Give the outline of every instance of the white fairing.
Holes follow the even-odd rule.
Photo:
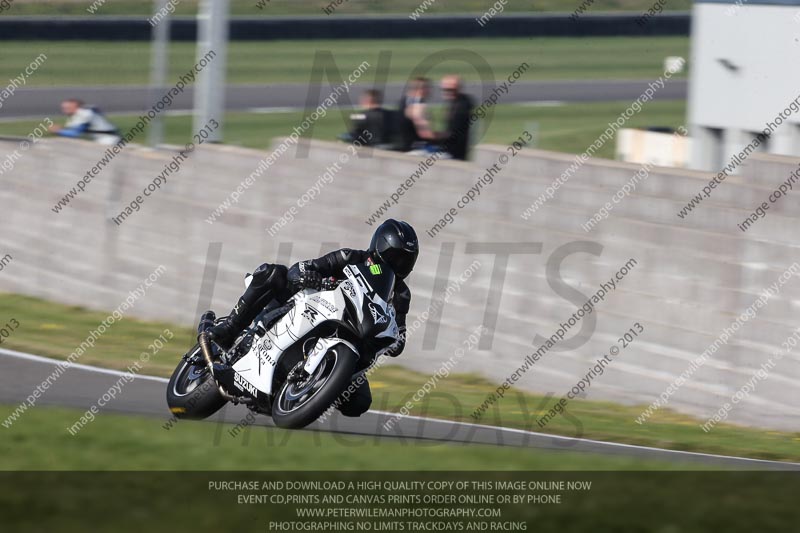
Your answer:
[[[304,366],[304,370],[311,375],[316,369],[329,349],[338,344],[345,344],[355,352],[357,352],[356,347],[346,340],[335,338],[323,338],[319,339],[313,349],[308,354],[308,358]]]
[[[345,311],[345,298],[352,300],[359,315],[359,321],[363,320],[363,304],[365,298],[369,299],[371,306],[375,306],[375,312],[385,317],[388,323],[386,328],[377,337],[398,337],[398,330],[393,307],[375,295],[371,297],[366,292],[372,290],[354,278],[352,272],[345,270],[349,280],[343,281],[335,290],[318,292],[308,289],[297,293],[293,298],[295,303],[291,310],[284,316],[262,337],[255,339],[249,352],[233,365],[233,369],[244,380],[263,393],[271,394],[274,369],[283,353],[320,323],[327,320],[342,321]],[[309,372],[313,371],[329,348],[338,343],[345,343],[357,352],[354,346],[344,340],[343,339],[320,339],[308,355],[305,369]]]

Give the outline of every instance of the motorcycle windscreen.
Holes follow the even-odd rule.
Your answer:
[[[357,282],[368,296],[372,299],[377,296],[385,302],[389,302],[395,285],[395,275],[391,270],[380,265],[371,265],[360,264],[356,265],[351,265],[347,267]]]
[[[388,329],[393,331],[396,326],[394,314],[388,303],[394,290],[395,276],[393,272],[378,265],[350,265],[345,268],[345,273],[357,287],[357,291],[352,299],[355,306],[360,309],[358,314],[360,322],[356,326],[362,339],[380,337],[382,333]]]

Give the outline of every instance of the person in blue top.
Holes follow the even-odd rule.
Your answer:
[[[98,143],[109,145],[115,144],[120,141],[119,131],[103,114],[99,109],[85,104],[80,99],[66,99],[61,104],[61,112],[69,117],[64,127],[54,125],[49,128],[50,132],[59,136],[75,138],[87,137]]]

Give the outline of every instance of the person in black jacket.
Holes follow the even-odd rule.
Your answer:
[[[251,282],[229,315],[222,321],[209,330],[212,339],[225,349],[229,348],[237,337],[274,298],[284,303],[295,293],[306,288],[319,289],[324,277],[342,277],[344,266],[361,263],[385,265],[394,272],[396,279],[392,302],[401,339],[388,355],[396,357],[403,351],[405,343],[406,317],[410,307],[411,293],[404,280],[413,270],[419,251],[417,235],[410,224],[389,218],[377,228],[371,240],[368,250],[341,249],[327,254],[319,258],[296,263],[287,269],[284,265],[264,263],[253,273]],[[346,416],[358,417],[368,410],[372,400],[369,385],[366,380],[361,380],[356,391],[336,407]]]
[[[446,114],[446,131],[441,134],[442,138],[441,145],[445,152],[449,153],[453,159],[466,160],[468,155],[469,143],[470,117],[473,106],[472,98],[461,92],[461,79],[455,75],[449,75],[442,78],[441,87],[444,98],[448,103]]]
[[[390,111],[382,107],[382,93],[375,89],[369,89],[362,94],[360,101],[361,110],[350,115],[352,126],[349,136],[350,140],[359,140],[363,145],[384,148],[391,146],[393,133],[393,123]]]

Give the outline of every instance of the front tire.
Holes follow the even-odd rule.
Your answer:
[[[171,376],[167,388],[166,395],[167,403],[172,413],[176,418],[198,420],[204,419],[212,415],[220,409],[227,401],[221,396],[216,383],[205,365],[192,365],[186,359],[182,359]],[[190,357],[198,354],[200,350],[199,344],[190,353]]]
[[[301,380],[286,379],[273,403],[272,416],[274,423],[279,427],[289,429],[297,429],[305,427],[315,421],[330,408],[349,385],[356,368],[358,356],[352,349],[343,344],[338,344],[330,348],[313,374]],[[301,368],[304,363],[302,360],[297,366]]]

